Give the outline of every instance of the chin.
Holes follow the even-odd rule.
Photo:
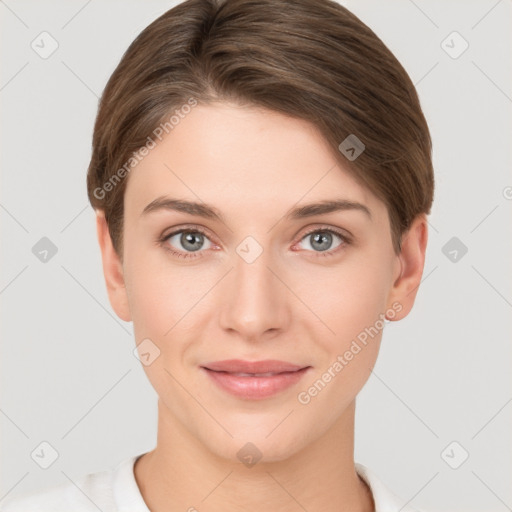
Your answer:
[[[202,440],[205,447],[216,456],[225,460],[251,468],[256,465],[279,462],[286,460],[301,450],[304,439],[298,432],[294,434],[284,429],[279,433],[279,428],[272,432],[276,426],[275,422],[271,428],[266,427],[258,429],[254,428],[250,429],[230,430],[233,437],[223,433],[214,437],[210,435]]]

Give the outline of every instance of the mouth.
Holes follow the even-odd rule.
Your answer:
[[[275,360],[259,361],[255,362],[236,360],[213,362],[200,367],[207,374],[220,389],[237,397],[249,400],[258,400],[271,397],[298,383],[311,366],[303,366]]]
[[[247,361],[235,359],[227,360],[206,363],[203,367],[212,371],[253,375],[277,374],[287,372],[293,372],[304,368],[307,366],[300,365],[278,360]]]
[[[206,368],[207,370],[214,371],[217,373],[222,373],[240,377],[270,377],[286,373],[295,373],[293,372],[277,372],[271,373],[273,372],[259,373],[250,373],[234,372],[220,371],[212,370],[208,368]]]

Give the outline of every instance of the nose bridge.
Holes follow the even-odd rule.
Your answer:
[[[223,308],[221,319],[223,328],[237,331],[244,338],[257,338],[270,330],[277,330],[283,328],[287,320],[286,296],[281,281],[276,278],[270,250],[266,250],[254,239],[247,237],[236,249],[233,259],[234,268],[231,274],[227,296],[223,303]]]

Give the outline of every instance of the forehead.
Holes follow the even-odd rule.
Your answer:
[[[342,165],[316,127],[307,121],[286,116],[276,112],[253,107],[242,107],[225,103],[197,105],[166,134],[130,172],[125,197],[125,204],[140,214],[150,201],[165,194],[217,205],[222,211],[227,205],[244,210],[251,209],[255,212],[270,211],[278,205],[290,206],[318,199],[340,197],[363,203],[374,209],[379,207],[380,202],[369,190],[358,183]]]

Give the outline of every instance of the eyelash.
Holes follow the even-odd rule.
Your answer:
[[[192,255],[195,253],[188,253],[174,250],[170,245],[166,243],[170,238],[177,234],[184,233],[200,233],[211,241],[206,231],[199,227],[195,227],[193,228],[182,228],[174,231],[160,238],[159,242],[165,250],[169,251],[172,255],[181,258],[186,259],[204,257],[199,255]],[[330,233],[338,236],[343,241],[339,246],[332,250],[322,251],[315,251],[319,257],[327,257],[334,256],[340,250],[352,243],[351,239],[337,230],[332,228],[314,228],[303,235],[299,240],[299,242],[308,236],[314,233]],[[205,251],[196,251],[200,253]]]

